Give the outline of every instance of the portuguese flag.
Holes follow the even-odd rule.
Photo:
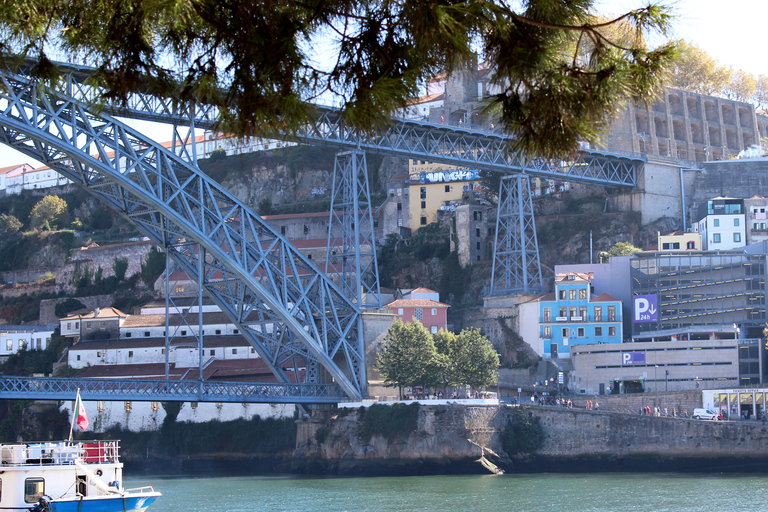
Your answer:
[[[90,424],[86,412],[84,405],[80,396],[79,389],[77,390],[77,396],[73,413],[74,415],[73,419],[73,423],[77,425],[82,430],[86,430]]]

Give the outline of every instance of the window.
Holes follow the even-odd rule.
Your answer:
[[[421,209],[426,209],[426,201],[421,201]]]
[[[720,226],[719,219],[714,219],[713,221],[713,225],[714,227],[718,227]]]
[[[132,402],[130,401],[125,401],[124,403],[124,407],[125,411],[131,411],[132,409]]]
[[[210,356],[215,356],[215,350],[211,349],[209,353]]]
[[[595,327],[595,336],[598,337],[602,337],[603,333],[602,331],[602,327]]]
[[[585,289],[580,289],[578,292],[579,299],[584,300],[587,298],[587,290]]]
[[[396,313],[400,316],[404,315],[403,314],[403,308],[398,308],[398,313]]]
[[[481,236],[480,229],[481,228],[476,228],[476,237],[480,237]]]
[[[233,329],[233,334],[239,334],[239,329]]]
[[[695,242],[693,241],[689,241],[688,243],[687,241],[687,247],[685,247],[689,250],[695,249]]]
[[[132,337],[132,333],[129,331],[125,333],[125,337],[128,338]]]
[[[715,233],[714,235],[713,233],[713,243],[720,243],[721,239],[721,235],[719,233]]]
[[[144,333],[144,337],[150,337],[150,331],[145,331]]]
[[[561,300],[565,300],[566,298],[566,290],[559,290],[558,295],[559,299]]]
[[[303,231],[305,235],[309,233],[309,226],[307,225],[303,225]]]
[[[91,322],[86,322],[86,329],[90,329],[91,327]]]
[[[427,220],[426,216],[422,216],[420,219],[420,225],[424,226],[425,225],[427,224]]]
[[[665,250],[669,250],[670,248],[670,243],[663,243],[662,245],[662,249]]]
[[[39,477],[30,477],[25,480],[24,491],[24,499],[26,503],[36,503],[45,493],[45,483],[43,478]]]
[[[133,357],[134,353],[133,351],[129,351],[128,353],[128,357],[131,358]]]
[[[254,354],[255,352],[255,348],[251,348],[250,351],[251,354]]]
[[[67,322],[67,329],[70,330],[71,330],[71,322]]]
[[[608,321],[615,321],[616,319],[616,307],[614,306],[608,306],[608,314],[607,312],[608,317]]]
[[[560,307],[558,316],[561,317],[567,317],[567,308],[563,307]]]
[[[402,203],[398,202],[397,205],[397,211],[402,211]]]
[[[190,403],[192,409],[196,409],[198,406],[198,402],[196,401]]]
[[[81,360],[81,356],[79,355],[77,355],[76,358],[77,361],[80,361]]]
[[[431,330],[430,328],[431,334],[437,334],[438,332],[438,327],[436,326],[431,326]]]
[[[184,291],[184,286],[182,285],[176,285],[175,288],[175,293],[183,293]]]
[[[187,332],[186,330],[181,330],[181,334],[182,336],[186,336]]]
[[[451,189],[450,185],[445,185],[444,191],[447,193],[451,191],[450,189]]]
[[[436,316],[437,314],[437,308],[432,308],[431,311],[432,316]]]
[[[96,353],[97,357],[101,357],[101,353],[102,355],[101,351],[97,351]]]
[[[569,330],[566,326],[566,328],[562,328],[561,333],[561,334],[563,338],[567,338],[569,335]]]
[[[576,296],[577,290],[573,289],[572,289],[570,290],[569,291],[569,300],[576,300],[577,294]]]
[[[423,309],[421,308],[415,308],[414,315],[417,320],[422,321],[423,319]]]
[[[546,338],[551,338],[552,336],[551,330],[551,326],[544,326],[544,328],[543,333],[544,331],[543,337]]]
[[[473,220],[478,220],[478,214],[477,216],[478,212],[476,211],[474,211],[473,214]]]
[[[616,327],[615,327],[611,326],[613,327],[608,327],[608,335],[614,337],[612,336],[616,336]]]
[[[420,199],[426,199],[426,187],[420,187]]]
[[[11,339],[7,339],[6,342],[6,350],[8,351],[12,351],[13,349],[13,340]]]
[[[232,351],[232,355],[236,355],[237,353],[237,348],[233,348]]]
[[[570,307],[569,310],[569,316],[572,318],[576,316],[577,316],[577,308],[575,307]]]
[[[551,308],[547,307],[548,308],[543,308],[543,322],[550,322],[551,320]]]
[[[579,307],[579,316],[581,317],[582,321],[587,321],[587,307],[585,306],[581,307]]]
[[[740,233],[735,233],[734,232],[733,237],[734,242],[740,242],[741,240]]]
[[[281,235],[285,235],[286,234],[286,230],[285,226],[281,226],[280,231],[281,231]]]
[[[740,219],[738,217],[733,219],[733,225],[737,227],[738,226],[739,226]]]
[[[580,337],[584,337],[585,335],[585,329],[584,327],[581,327],[577,328],[577,336]]]
[[[602,307],[597,305],[594,309],[594,321],[598,322],[603,320],[602,319]]]
[[[79,322],[76,322],[75,325],[75,329],[79,329]]]

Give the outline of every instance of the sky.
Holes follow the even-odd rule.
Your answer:
[[[756,76],[762,74],[768,75],[768,59],[760,42],[766,28],[768,17],[768,0],[658,0],[667,5],[672,6],[678,17],[674,25],[672,37],[684,39],[697,45],[706,51],[721,64],[748,71]],[[636,0],[596,0],[597,11],[604,14],[619,14],[631,9],[641,7],[647,2]],[[36,167],[41,165],[18,152],[0,144],[0,168],[27,162]],[[131,126],[145,132],[159,142],[170,140],[170,131],[166,128],[150,123],[136,121],[125,121]]]

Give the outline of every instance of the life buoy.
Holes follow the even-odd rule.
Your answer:
[[[103,473],[101,469],[97,469],[99,470],[96,470],[96,475],[100,477],[104,474]]]

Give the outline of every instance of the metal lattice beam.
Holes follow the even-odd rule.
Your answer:
[[[338,153],[335,160],[331,201],[331,206],[326,257],[326,275],[335,274],[339,276],[339,285],[347,297],[362,307],[381,308],[380,289],[376,255],[376,250],[372,209],[370,205],[370,195],[365,152],[355,151]]]
[[[528,178],[522,175],[503,178],[500,184],[495,243],[491,282],[490,295],[504,295],[542,293],[543,285],[536,234],[536,229]]]
[[[347,398],[337,384],[298,384],[229,382],[185,380],[102,379],[52,378],[0,376],[0,397],[7,399],[48,399],[71,400],[79,389],[84,400],[179,401],[219,402],[319,404],[327,403],[332,405]]]
[[[259,217],[211,179],[159,145],[105,114],[91,112],[85,105],[59,91],[43,87],[22,75],[0,74],[0,141],[41,162],[85,189],[134,223],[158,245],[170,248],[170,253],[185,273],[201,285],[214,302],[225,312],[275,375],[284,385],[291,382],[285,370],[307,367],[305,383],[321,384],[320,367],[353,399],[366,396],[363,337],[359,307],[348,299],[330,279]],[[184,241],[195,241],[206,255],[201,271],[195,249]]]
[[[292,134],[275,134],[275,138],[284,138],[298,142],[317,143],[344,149],[357,149],[406,158],[416,158],[434,162],[513,174],[524,173],[531,177],[614,187],[635,186],[646,157],[591,150],[582,150],[572,157],[557,159],[524,158],[510,151],[510,138],[502,134],[471,128],[461,128],[411,120],[393,119],[389,127],[372,134],[363,135],[345,123],[343,111],[329,107],[315,106],[314,120]],[[213,129],[219,117],[216,107],[201,105],[186,106],[173,98],[160,98],[147,94],[135,93],[119,106],[103,102],[101,92],[85,83],[94,71],[90,68],[59,63],[61,70],[68,70],[62,85],[67,94],[81,103],[99,105],[104,111],[117,116],[187,126],[192,118],[195,127],[202,129]]]

